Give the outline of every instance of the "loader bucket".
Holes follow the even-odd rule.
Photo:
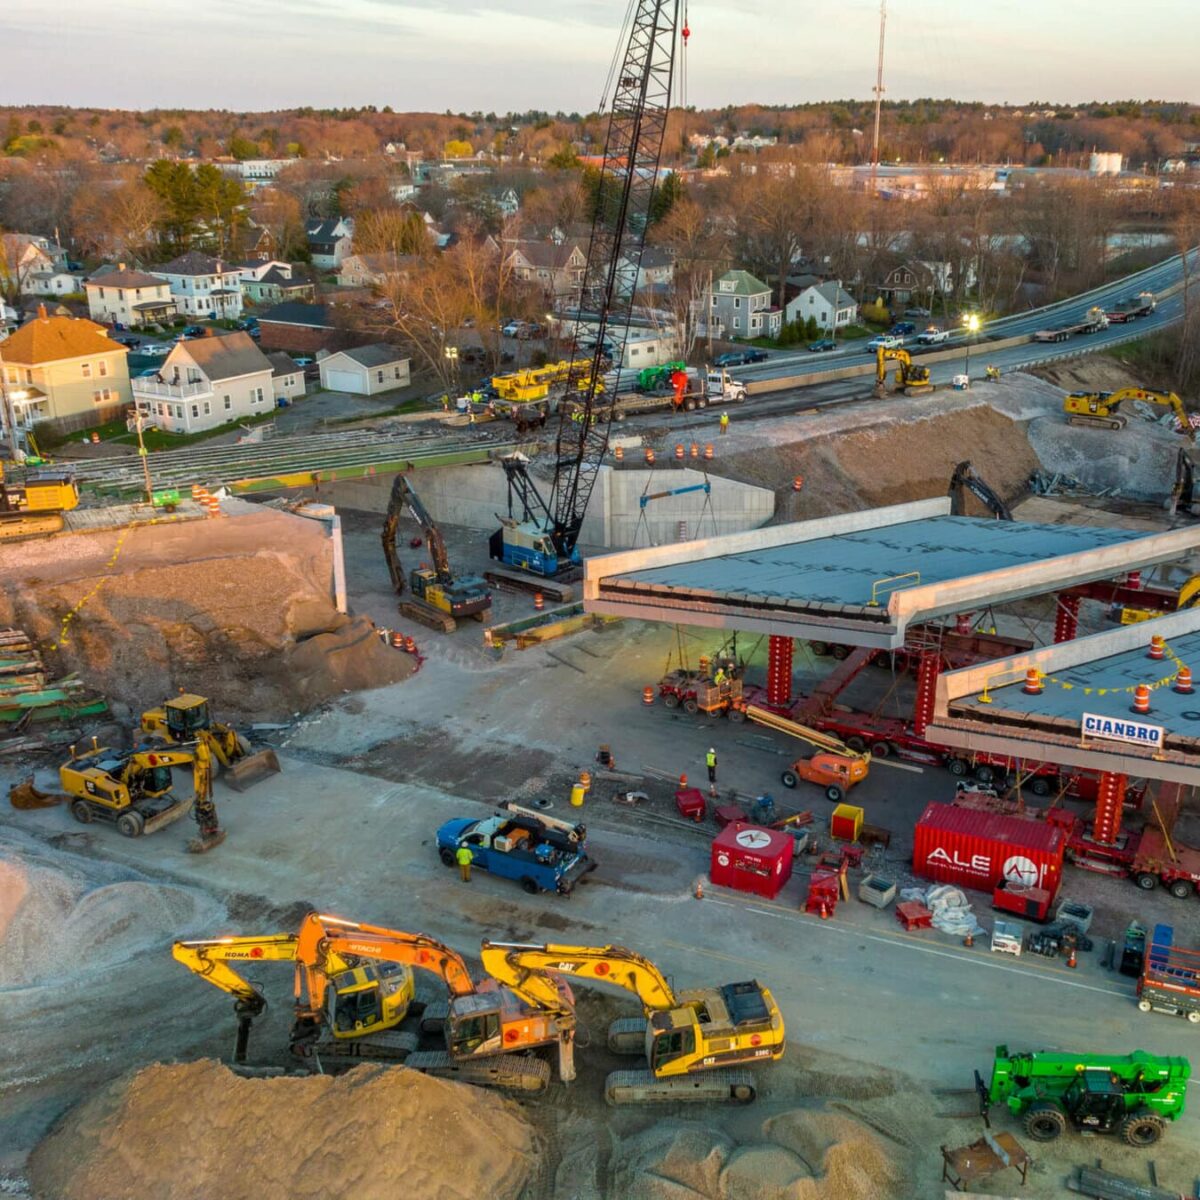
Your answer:
[[[62,793],[51,793],[43,792],[34,785],[33,777],[29,776],[19,783],[11,786],[9,790],[10,804],[16,809],[25,811],[46,808],[68,801],[70,797]]]
[[[143,835],[148,835],[174,823],[191,812],[193,804],[193,797],[179,800],[153,817],[145,821],[143,829]]]
[[[240,759],[225,772],[224,780],[233,789],[240,792],[245,790],[269,776],[280,772],[281,769],[275,749],[267,749]]]

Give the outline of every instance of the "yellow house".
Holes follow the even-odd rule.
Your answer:
[[[0,344],[0,363],[17,424],[27,429],[42,421],[55,421],[64,432],[112,420],[132,399],[126,348],[108,337],[103,327],[87,319],[47,315],[45,306],[39,306],[38,314]]]

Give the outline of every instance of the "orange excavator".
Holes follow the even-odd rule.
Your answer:
[[[367,925],[324,914],[308,913],[297,933],[175,942],[173,956],[198,975],[233,996],[239,1023],[234,1062],[245,1063],[251,1022],[267,1008],[262,990],[229,965],[235,962],[294,961],[294,1016],[290,1039],[292,1052],[303,1058],[322,1056],[401,1060],[412,1069],[465,1082],[525,1092],[543,1091],[551,1081],[548,1062],[528,1052],[550,1044],[559,1046],[559,1074],[565,1082],[574,1078],[575,1001],[568,985],[559,979],[554,1002],[531,1005],[491,978],[475,985],[462,956],[430,936]],[[398,1028],[415,1012],[412,969],[431,971],[446,984],[450,995],[448,1006],[428,1006],[419,1025],[422,1032],[443,1034],[444,1050],[421,1050],[418,1032]]]

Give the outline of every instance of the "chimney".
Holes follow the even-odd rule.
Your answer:
[[[118,270],[122,272],[126,271],[126,265],[123,261],[118,264]]]
[[[44,320],[48,319],[48,315],[46,307],[44,303],[39,303],[37,311],[37,314],[40,319]]]

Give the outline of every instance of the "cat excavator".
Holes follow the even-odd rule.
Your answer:
[[[294,1015],[289,1044],[296,1056],[402,1060],[410,1069],[474,1084],[524,1092],[542,1092],[550,1083],[550,1069],[543,1059],[525,1052],[549,1045],[559,1046],[559,1073],[564,1082],[574,1078],[573,1047],[576,1027],[573,995],[564,981],[551,981],[538,1003],[530,1004],[490,978],[476,985],[461,955],[428,935],[386,929],[313,912],[304,917],[298,933],[175,942],[173,956],[195,973],[234,997],[238,1024],[234,1062],[245,1063],[252,1021],[267,1008],[260,987],[242,976],[231,964],[258,961],[294,961]],[[444,1051],[420,1051],[418,1034],[398,1029],[413,1009],[413,969],[429,970],[447,985],[449,1003],[425,1006],[420,1031],[444,1036]]]
[[[910,354],[902,348],[889,349],[881,346],[876,351],[876,374],[874,392],[875,398],[884,398],[887,393],[887,361],[894,360],[899,364],[895,376],[895,394],[914,395],[934,390],[928,367],[914,364]]]
[[[383,550],[395,592],[402,597],[406,589],[406,579],[396,551],[396,534],[401,513],[406,508],[419,525],[433,560],[433,566],[424,565],[411,571],[408,582],[412,597],[400,601],[399,612],[433,629],[448,633],[455,632],[458,619],[470,616],[482,623],[490,610],[492,599],[487,584],[478,577],[456,579],[451,570],[442,534],[404,475],[397,475],[394,480],[381,536]]]
[[[1181,400],[1175,393],[1131,387],[1109,392],[1080,392],[1068,394],[1063,400],[1063,408],[1069,423],[1074,425],[1121,430],[1127,425],[1127,416],[1118,409],[1127,402],[1139,401],[1171,408],[1180,426],[1180,430],[1190,441],[1195,442],[1195,430]]]
[[[986,507],[996,520],[1013,521],[1012,512],[1001,498],[974,469],[970,460],[958,463],[952,475],[948,490],[948,494],[951,500],[951,516],[965,516],[965,494],[968,490]]]
[[[690,1101],[746,1104],[754,1100],[758,1089],[752,1072],[727,1068],[782,1058],[786,1039],[782,1015],[770,992],[755,980],[675,992],[657,965],[634,951],[615,945],[596,947],[497,943],[484,940],[480,951],[484,969],[528,1004],[551,1005],[560,976],[578,977],[593,983],[611,984],[634,993],[642,1004],[644,1017],[615,1020],[608,1032],[609,1050],[622,1054],[644,1054],[649,1070],[614,1071],[606,1080],[605,1097],[610,1105]]]
[[[78,487],[71,472],[46,468],[31,473],[21,482],[4,479],[4,464],[0,463],[0,541],[25,539],[59,532],[65,525],[62,513],[75,509],[79,503]]]

